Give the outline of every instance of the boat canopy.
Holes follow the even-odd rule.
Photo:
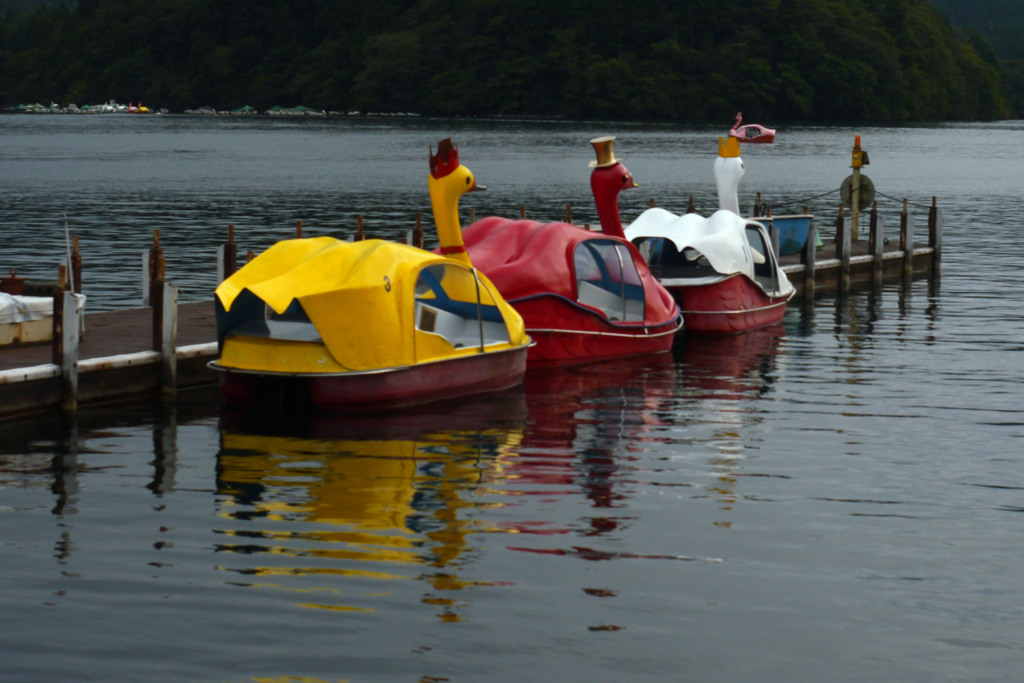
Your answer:
[[[463,238],[473,261],[497,286],[505,298],[512,303],[537,296],[554,295],[597,309],[611,321],[650,324],[659,324],[676,317],[676,306],[670,295],[658,285],[638,251],[626,241],[563,223],[542,223],[530,220],[512,220],[489,216],[463,230]]]
[[[426,361],[529,343],[520,315],[497,294],[497,288],[474,268],[414,247],[381,240],[345,242],[329,237],[280,241],[223,282],[216,290],[219,344],[232,335],[269,337],[282,349],[290,343],[320,343],[329,351],[333,371],[359,371],[398,367]],[[299,372],[317,371],[313,368],[291,369]]]
[[[762,254],[752,254],[745,235],[747,220],[729,211],[719,210],[707,218],[694,213],[678,216],[656,206],[644,212],[624,230],[628,238],[634,241],[663,239],[672,243],[681,256],[687,248],[692,248],[705,257],[716,271],[723,274],[742,273],[753,276],[754,260]]]
[[[721,275],[742,274],[764,285],[766,281],[777,282],[777,289],[787,294],[792,288],[784,272],[778,267],[766,229],[761,223],[744,218],[728,210],[720,209],[707,218],[693,212],[679,216],[655,206],[643,212],[624,232],[647,258],[650,263],[662,266],[677,266],[703,256],[711,268]],[[767,289],[776,289],[775,283]]]

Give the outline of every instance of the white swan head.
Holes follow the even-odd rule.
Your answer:
[[[738,198],[738,187],[745,170],[740,154],[739,142],[737,138],[729,137],[724,139],[719,137],[719,155],[714,164],[713,171],[719,198],[719,208],[740,214]]]

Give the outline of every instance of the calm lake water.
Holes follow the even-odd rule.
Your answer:
[[[38,419],[0,425],[0,681],[55,681],[984,681],[1018,681],[1024,661],[1024,452],[1021,191],[1024,122],[906,128],[783,128],[773,146],[745,147],[741,204],[760,192],[778,214],[807,205],[827,223],[833,219],[855,134],[861,135],[884,218],[894,238],[901,198],[910,200],[922,234],[926,206],[935,195],[945,218],[942,281],[919,281],[792,306],[781,327],[725,340],[680,340],[671,355],[528,375],[523,387],[498,396],[366,419],[238,415],[222,407],[215,391],[187,392],[173,406],[121,405],[84,410],[76,420]],[[577,222],[596,221],[589,190],[590,137],[614,133],[617,153],[642,187],[620,197],[627,220],[651,201],[679,211],[690,195],[705,210],[716,202],[711,169],[722,130],[601,123],[448,121],[419,119],[257,119],[0,115],[0,271],[51,278],[65,249],[64,225],[81,238],[89,310],[139,306],[142,252],[160,228],[169,278],[183,287],[182,299],[208,299],[216,282],[214,251],[233,223],[242,252],[291,236],[299,219],[306,234],[350,235],[362,214],[368,235],[400,238],[428,208],[427,149],[449,134],[487,192],[464,197],[461,210],[560,219],[570,203]]]

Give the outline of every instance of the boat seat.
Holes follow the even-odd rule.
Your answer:
[[[577,283],[578,301],[583,304],[599,309],[612,321],[642,321],[644,314],[644,300],[627,296],[624,300],[620,293],[613,293],[598,285],[582,280]]]
[[[449,341],[455,349],[480,345],[481,333],[481,319],[476,317],[476,304],[466,306],[474,312],[471,318],[445,309],[444,304],[462,302],[445,302],[417,300],[415,316],[417,328],[422,331],[439,335]],[[483,337],[485,346],[510,343],[508,330],[496,307],[492,306],[483,306]],[[489,308],[499,313],[498,320],[494,321],[486,313]]]

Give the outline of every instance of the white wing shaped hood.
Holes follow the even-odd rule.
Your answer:
[[[630,241],[643,237],[666,239],[674,243],[679,253],[689,246],[705,256],[713,269],[723,275],[742,273],[752,278],[754,274],[754,258],[745,236],[745,227],[747,220],[730,211],[720,209],[707,218],[692,213],[679,216],[658,208],[647,210],[625,229],[625,235]]]

